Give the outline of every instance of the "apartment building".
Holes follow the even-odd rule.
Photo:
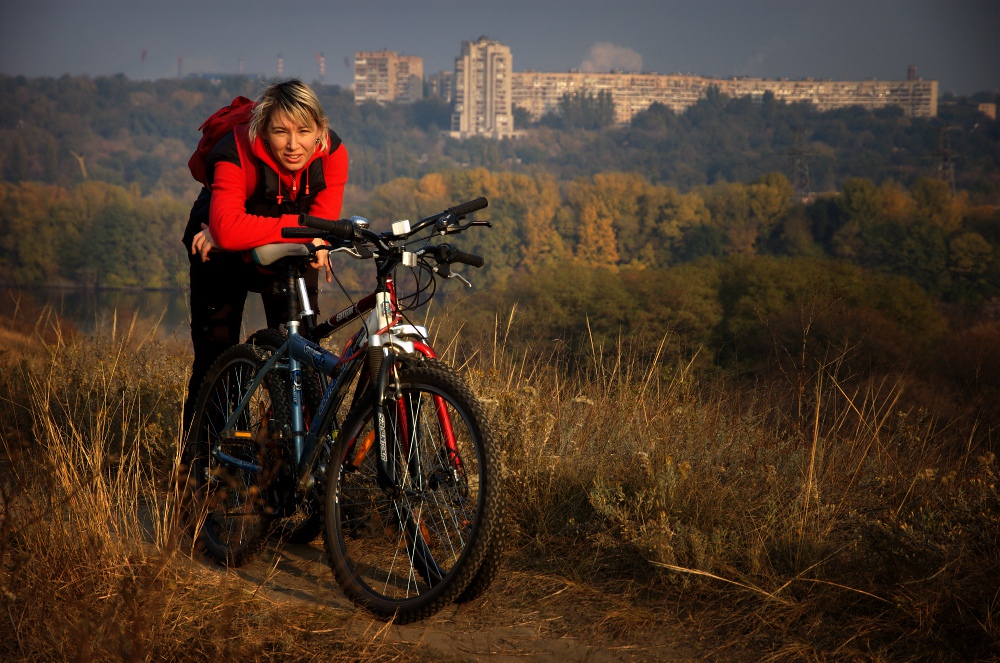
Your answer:
[[[547,112],[557,110],[559,101],[565,94],[609,92],[615,105],[615,122],[626,123],[656,101],[679,113],[695,103],[713,86],[723,93],[734,97],[749,96],[758,100],[769,91],[776,99],[788,102],[806,101],[824,110],[849,106],[859,106],[869,109],[898,106],[910,117],[933,117],[937,116],[938,82],[916,79],[897,81],[776,80],[752,78],[736,78],[720,79],[697,76],[618,73],[599,74],[579,72],[557,73],[527,71],[513,73],[511,91],[512,103],[527,110],[535,121]]]
[[[512,56],[508,46],[481,36],[477,41],[465,41],[462,45],[461,55],[456,58],[453,85],[453,106],[451,136],[458,138],[465,138],[475,135],[483,135],[495,138],[510,137],[513,133],[512,96]]]
[[[354,91],[356,104],[362,104],[368,101],[374,101],[382,104],[391,102],[402,103],[411,103],[423,98],[423,61],[421,57],[400,55],[394,51],[384,50],[369,52],[355,52]]]
[[[433,96],[451,104],[453,100],[454,71],[442,71],[426,77],[426,96]]]

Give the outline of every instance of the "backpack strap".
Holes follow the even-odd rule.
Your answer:
[[[240,162],[240,166],[244,172],[245,178],[245,194],[247,200],[253,195],[257,185],[258,160],[252,153],[249,137],[249,125],[245,124],[236,127],[233,132]]]
[[[247,199],[252,195],[257,183],[257,172],[258,160],[252,153],[248,137],[248,129],[246,125],[240,125],[220,140],[213,149],[207,160],[207,168],[206,187],[211,189],[213,182],[215,165],[221,162],[231,163],[241,168],[245,177],[245,195]]]

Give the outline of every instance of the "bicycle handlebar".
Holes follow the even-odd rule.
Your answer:
[[[345,240],[352,240],[355,236],[355,227],[352,221],[348,220],[329,220],[305,214],[300,214],[299,219],[300,226],[305,226],[327,232],[335,238]]]
[[[455,216],[462,216],[488,207],[488,200],[484,197],[479,197],[477,199],[463,203],[448,209],[445,213]]]
[[[288,239],[311,239],[323,237],[327,234],[327,232],[310,228],[305,228],[287,227],[281,229],[281,237]]]
[[[394,241],[409,237],[441,219],[453,219],[441,227],[435,226],[435,231],[445,235],[462,231],[474,225],[491,226],[488,221],[458,225],[456,220],[488,206],[488,201],[484,196],[474,200],[456,205],[436,215],[422,220],[408,233],[397,235],[390,232],[377,234],[367,229],[366,224],[360,225],[351,220],[330,220],[306,214],[300,214],[298,220],[300,227],[282,228],[281,237],[288,239],[305,239],[322,238],[334,245],[341,243],[348,246],[353,243],[357,251],[361,251],[363,244],[370,244],[379,252],[388,251],[388,255],[397,255],[397,261],[402,254],[402,248],[392,248]],[[486,262],[482,256],[462,251],[451,244],[443,244],[433,247],[428,246],[416,253],[431,256],[440,264],[464,263],[478,269]],[[356,257],[371,257],[371,253],[366,250]]]

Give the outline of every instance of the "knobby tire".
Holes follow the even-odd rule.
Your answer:
[[[376,467],[379,451],[371,396],[361,399],[346,418],[333,451],[324,501],[325,537],[329,561],[339,585],[352,601],[381,618],[406,623],[423,619],[459,598],[476,577],[502,527],[502,475],[493,441],[482,407],[456,372],[439,361],[423,359],[398,363],[398,391],[393,384],[386,392],[387,459],[400,480],[389,486]],[[448,450],[435,396],[445,403],[457,448]],[[485,573],[496,575],[492,565]]]
[[[228,566],[240,566],[254,556],[265,543],[273,521],[261,492],[261,478],[257,472],[233,467],[218,461],[211,452],[216,445],[224,452],[241,460],[264,467],[269,436],[269,421],[287,418],[286,383],[273,371],[258,386],[247,407],[241,414],[235,427],[243,436],[220,441],[219,434],[247,392],[256,373],[263,363],[263,357],[257,349],[247,345],[236,345],[223,352],[210,369],[199,392],[185,455],[195,493],[192,508],[201,542],[209,555]]]

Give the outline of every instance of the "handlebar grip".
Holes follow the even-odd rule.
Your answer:
[[[476,268],[482,267],[484,263],[484,258],[478,255],[464,252],[456,249],[451,259],[452,262],[458,262],[469,265]]]
[[[485,259],[481,256],[461,251],[451,244],[441,244],[435,250],[437,259],[439,263],[449,264],[457,262],[466,264],[478,268],[483,266]]]
[[[322,237],[327,234],[326,232],[310,228],[305,228],[287,227],[281,229],[281,237],[289,239],[311,239],[319,237]]]
[[[448,209],[446,212],[451,215],[456,216],[462,216],[486,208],[488,205],[488,200],[484,197],[480,197],[474,200],[466,202]]]
[[[355,234],[354,224],[348,220],[329,220],[305,214],[300,214],[299,219],[300,226],[305,226],[330,233],[333,237],[344,240],[350,240],[354,238]]]

